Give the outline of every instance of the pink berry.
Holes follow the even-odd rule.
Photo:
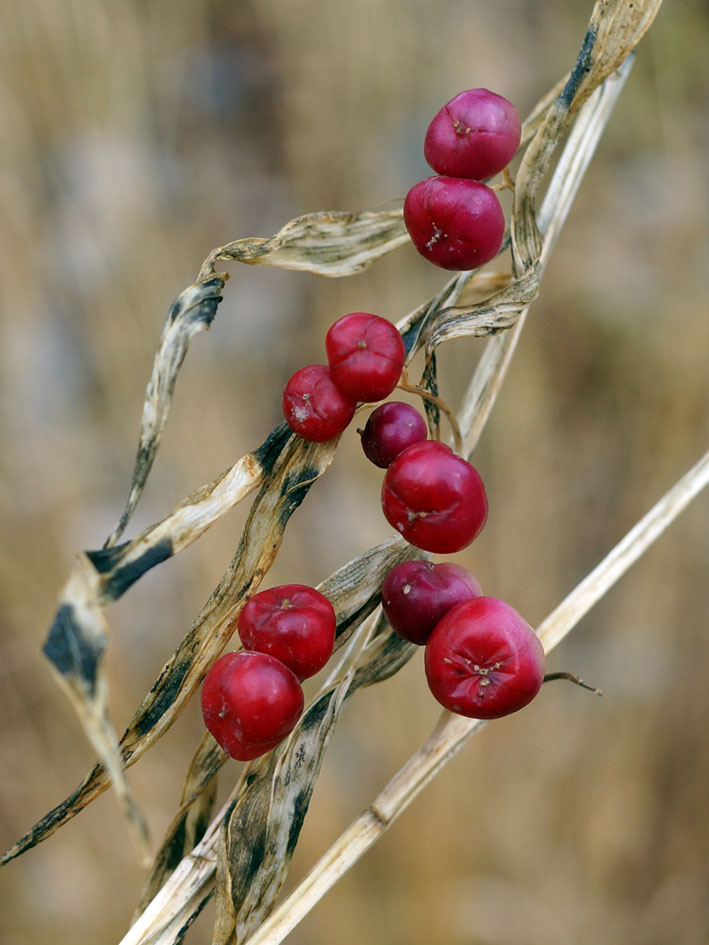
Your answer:
[[[446,104],[434,117],[425,135],[424,154],[429,165],[439,174],[482,180],[496,174],[509,164],[521,141],[521,124],[518,112],[507,99],[486,89],[481,88],[461,92]]]
[[[293,730],[303,710],[304,698],[300,683],[294,673],[278,660],[266,654],[246,651],[227,653],[217,660],[206,675],[201,692],[201,703],[205,725],[221,747],[233,758],[243,761],[253,759],[271,750]]]
[[[335,636],[336,620],[334,609],[327,597],[311,587],[297,584],[289,584],[262,591],[250,599],[239,615],[238,632],[243,646],[247,649],[269,654],[278,659],[302,680],[315,674],[326,664],[332,654]]]
[[[526,706],[540,690],[544,674],[544,653],[542,645],[534,631],[512,607],[500,600],[489,597],[479,597],[456,605],[438,624],[430,636],[425,653],[425,669],[429,687],[437,701],[450,711],[470,718],[491,719],[502,717]]]
[[[325,442],[339,436],[351,421],[356,407],[356,402],[345,395],[333,381],[327,365],[312,365],[300,369],[293,374],[285,386],[283,394],[283,410],[286,421],[294,432],[307,440],[315,442]]]
[[[488,505],[483,482],[474,467],[443,444],[435,440],[411,445],[395,459],[386,472],[382,489],[382,509],[387,520],[411,544],[433,553],[454,553],[468,546],[482,529],[487,517]]]
[[[328,361],[333,380],[343,393],[354,400],[364,402],[373,402],[387,397],[398,384],[405,358],[405,347],[400,334],[393,324],[381,317],[363,312],[354,312],[341,317],[330,327],[325,340]]]
[[[426,440],[428,433],[425,420],[415,408],[403,402],[391,401],[379,406],[371,413],[361,434],[361,442],[364,453],[370,461],[380,468],[387,468],[402,451],[414,443]]]
[[[453,563],[434,563],[426,561],[405,561],[395,567],[387,574],[382,585],[382,601],[383,609],[390,626],[404,638],[418,645],[426,643],[434,628],[447,612],[459,603],[481,595],[482,591],[479,583],[474,576],[463,568]]]
[[[446,270],[469,270],[479,267],[496,256],[502,244],[505,224],[503,210],[495,193],[484,184],[471,180],[445,176],[427,178],[415,185],[408,193],[404,202],[404,222],[417,251],[429,261]]]

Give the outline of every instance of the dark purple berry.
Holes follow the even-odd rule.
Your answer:
[[[425,420],[415,408],[403,402],[391,401],[379,406],[371,413],[361,434],[361,441],[363,450],[368,459],[380,468],[387,468],[398,455],[409,446],[427,439],[427,428]]]
[[[459,603],[481,595],[482,591],[479,583],[475,577],[463,568],[453,563],[434,563],[426,561],[405,561],[393,568],[387,575],[382,585],[382,607],[391,627],[407,640],[419,645],[426,643],[434,628],[447,612]]]

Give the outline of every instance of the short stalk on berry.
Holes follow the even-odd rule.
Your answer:
[[[404,368],[397,388],[407,392],[415,394],[432,403],[444,413],[448,420],[452,433],[454,441],[454,451],[459,455],[462,451],[462,437],[458,423],[453,413],[444,401],[440,398],[424,388],[413,384],[409,381],[406,369]]]

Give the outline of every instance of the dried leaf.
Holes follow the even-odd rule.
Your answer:
[[[445,341],[460,337],[471,336],[482,337],[496,334],[513,326],[521,313],[537,296],[541,273],[541,266],[539,261],[531,266],[522,276],[514,280],[505,288],[486,300],[469,307],[455,306],[442,310],[428,335],[427,344],[428,358],[438,345]]]
[[[372,262],[407,242],[409,238],[403,223],[403,210],[397,209],[388,211],[336,212],[318,212],[298,217],[287,224],[273,237],[240,239],[215,249],[205,262],[201,273],[209,273],[217,261],[232,260],[253,265],[262,265],[310,272],[324,276],[335,277],[347,276],[366,269]]]
[[[363,648],[356,672],[345,676],[335,687],[324,693],[310,706],[287,742],[272,753],[268,764],[236,800],[225,818],[217,864],[217,912],[213,945],[236,945],[258,927],[270,910],[285,880],[327,746],[345,700],[359,688],[382,681],[397,672],[417,649],[385,626],[382,619],[382,630]]]
[[[81,556],[61,595],[59,609],[44,646],[44,654],[52,665],[69,696],[90,739],[111,777],[138,850],[143,861],[148,858],[148,831],[147,824],[126,779],[115,733],[108,719],[106,700],[106,687],[104,662],[107,638],[107,625],[97,601],[98,577],[88,558]]]
[[[124,510],[118,523],[106,542],[106,547],[113,546],[124,530],[140,498],[152,466],[168,418],[178,372],[186,355],[192,336],[200,331],[208,330],[215,316],[217,308],[222,299],[221,293],[226,278],[218,274],[207,278],[191,285],[180,294],[169,309],[158,350],[155,357],[152,374],[146,389],[139,442],[130,491]]]
[[[252,506],[239,547],[225,575],[176,651],[167,663],[136,713],[120,743],[124,765],[134,763],[171,725],[200,682],[209,665],[216,659],[234,631],[238,614],[248,595],[256,589],[276,556],[289,518],[302,501],[314,482],[332,462],[337,444],[308,444],[292,435],[286,438],[277,429],[267,442],[271,446],[260,453],[262,466],[270,465],[262,487]],[[2,862],[6,862],[42,840],[73,816],[107,787],[110,779],[101,765],[97,765],[72,795],[46,816],[3,856]],[[99,579],[95,571],[91,586],[91,609],[85,608],[88,613],[98,612],[98,601],[106,596],[106,588],[114,588],[118,595],[127,586],[122,547],[93,555],[106,569]],[[155,553],[141,555],[144,570],[157,562]],[[95,637],[106,636],[106,624],[92,630]],[[139,575],[134,568],[128,574],[131,583]],[[104,764],[108,756],[101,754]]]
[[[201,840],[209,824],[217,789],[217,773],[228,758],[209,732],[205,732],[192,759],[183,788],[179,808],[166,832],[158,852],[154,858],[150,873],[144,885],[136,911],[136,918],[154,897],[180,862]]]

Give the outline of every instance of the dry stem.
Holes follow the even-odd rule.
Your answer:
[[[484,722],[467,719],[444,712],[428,741],[412,756],[371,804],[348,828],[308,874],[305,879],[248,940],[248,945],[278,945],[349,868],[372,846],[429,782],[459,750],[472,734],[484,726]],[[588,611],[651,545],[709,482],[709,451],[680,481],[669,491],[542,623],[537,630],[547,652],[554,648],[579,622]]]

